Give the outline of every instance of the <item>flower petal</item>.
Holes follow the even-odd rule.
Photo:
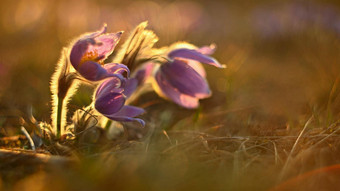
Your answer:
[[[141,108],[133,106],[123,106],[120,110],[112,115],[113,116],[120,117],[124,116],[122,117],[135,117],[139,115],[140,115],[145,112],[145,110]]]
[[[121,30],[121,32],[105,34],[99,36],[94,38],[95,42],[94,46],[90,46],[88,50],[86,51],[91,52],[95,52],[98,54],[98,58],[96,59],[104,59],[112,53],[115,47],[118,43],[123,32]]]
[[[106,30],[105,26],[101,31],[94,32],[87,35],[83,35],[72,47],[70,54],[70,62],[77,71],[81,65],[85,62],[90,61],[98,62],[103,60],[107,58],[111,54],[119,40],[122,32],[115,33],[103,34]]]
[[[124,90],[123,93],[126,97],[130,97],[135,90],[136,90],[138,83],[137,79],[133,78],[129,78],[131,79],[126,80],[126,82],[124,86]]]
[[[115,77],[119,79],[123,82],[124,82],[124,77],[120,74],[116,74],[108,73],[106,69],[105,69],[99,64],[93,61],[87,61],[83,63],[78,67],[78,73],[86,79],[92,81],[99,81],[109,77]]]
[[[162,65],[161,64],[160,71],[161,75],[164,75],[164,79],[174,87],[180,92],[187,95],[198,98],[204,98],[209,97],[211,93],[207,82],[203,77],[192,68],[184,61],[175,59],[173,62],[169,62]]]
[[[130,75],[130,71],[128,67],[127,66],[123,64],[113,63],[108,63],[103,66],[108,73],[118,73],[122,75],[126,72],[127,76],[129,76]]]
[[[196,50],[202,54],[207,55],[212,55],[216,50],[216,45],[214,44],[212,44],[208,46],[204,46]]]
[[[100,84],[96,91],[95,99],[96,98],[100,96],[100,95],[104,95],[109,93],[112,92],[121,93],[125,90],[122,88],[121,87],[121,83],[120,79],[116,78],[109,78]]]
[[[169,58],[172,59],[177,58],[181,58],[193,60],[199,61],[199,62],[211,65],[216,67],[223,68],[223,67],[218,61],[211,57],[205,55],[196,50],[192,49],[188,49],[182,48],[184,49],[178,49],[171,51],[168,55]]]
[[[120,116],[116,116],[104,115],[107,117],[112,120],[117,121],[127,122],[131,122],[135,121],[139,123],[140,123],[144,128],[145,124],[144,120],[137,118],[130,117]]]
[[[81,39],[95,38],[96,37],[100,35],[105,33],[107,30],[107,25],[108,24],[104,23],[101,29],[95,32],[94,32],[87,34],[83,35]]]
[[[96,110],[105,115],[111,115],[117,112],[123,107],[125,102],[125,98],[121,93],[113,92],[103,92],[106,94],[98,94],[98,96],[95,101],[95,106]]]
[[[106,75],[107,73],[105,69],[99,64],[93,61],[88,61],[86,62],[85,62],[78,67],[78,71],[85,79],[93,81],[97,81],[99,76]]]
[[[144,126],[146,124],[143,120],[133,118],[145,112],[144,109],[132,106],[124,106],[126,98],[126,95],[122,95],[124,93],[128,94],[135,89],[137,83],[136,79],[128,79],[124,87],[125,88],[116,88],[117,84],[119,84],[118,79],[114,78],[109,79],[104,81],[98,88],[96,93],[95,102],[95,106],[96,110],[104,115],[109,118],[116,121],[123,121],[127,122],[136,121]]]
[[[77,68],[81,61],[83,57],[86,53],[90,44],[95,44],[95,42],[94,38],[106,32],[107,27],[105,23],[101,30],[92,33],[86,34],[81,36],[77,42],[73,45],[71,50],[70,57],[71,64],[77,69]]]
[[[206,73],[204,68],[201,63],[193,60],[186,60],[186,63],[192,68],[199,74],[204,78],[206,77]]]
[[[179,105],[183,107],[191,109],[193,108],[197,108],[199,104],[198,100],[199,99],[182,93],[180,92],[168,82],[166,78],[162,75],[160,71],[158,71],[155,76],[155,79],[157,83],[153,83],[154,87],[156,91],[160,96],[165,97],[173,101]]]
[[[74,68],[77,70],[79,65],[80,65],[82,59],[84,54],[86,54],[87,48],[88,50],[88,42],[81,40],[77,42],[73,46],[71,50],[70,57],[70,61]]]

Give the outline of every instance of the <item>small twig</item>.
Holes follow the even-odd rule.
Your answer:
[[[16,163],[19,165],[21,165],[26,162],[30,162],[32,164],[41,164],[66,165],[75,163],[77,161],[73,158],[70,158],[61,156],[57,156],[43,153],[37,153],[36,151],[24,150],[21,149],[15,150],[0,149],[0,156],[1,166],[9,165],[11,163]]]
[[[251,109],[255,108],[255,106],[247,106],[249,107],[237,108],[232,109],[221,111],[217,111],[214,113],[205,113],[201,116],[205,118],[206,118],[218,116],[224,115],[230,113],[238,112]]]
[[[260,158],[260,155],[257,155],[255,156],[248,162],[243,166],[242,170],[245,170],[247,168],[255,161],[259,158]]]
[[[262,143],[262,144],[250,146],[247,148],[246,149],[246,150],[250,150],[256,148],[260,148],[268,151],[275,154],[275,151],[271,150],[271,149],[264,146],[262,146],[268,144],[266,143]]]
[[[242,141],[238,149],[237,150],[237,151],[241,151],[242,148],[242,152],[247,156],[249,156],[249,154],[247,152],[247,148],[245,147],[245,143],[249,141],[249,139],[245,139],[247,140]]]
[[[166,137],[171,145],[173,145],[173,144],[170,138],[165,130],[163,130],[163,133]]]
[[[210,150],[209,145],[206,139],[205,140],[203,136],[198,137],[201,139],[202,143],[206,150],[210,152],[211,148]]]
[[[33,141],[31,137],[27,131],[23,126],[21,126],[21,130],[23,134],[27,137],[28,140],[32,150],[35,151],[36,149]]]
[[[297,138],[292,148],[284,165],[279,176],[278,182],[279,181],[281,181],[284,176],[286,172],[287,167],[291,160],[294,152],[295,152],[297,145],[303,134],[311,122],[314,117],[315,116],[311,116],[305,124],[304,127]]]
[[[279,158],[277,149],[276,145],[274,141],[271,141],[273,145],[274,149],[275,157],[275,164],[277,165],[278,164],[278,160]]]
[[[340,130],[340,128],[337,129],[322,139],[318,142],[313,145],[312,147],[314,147],[315,149],[315,147],[323,142],[330,137],[336,133]]]

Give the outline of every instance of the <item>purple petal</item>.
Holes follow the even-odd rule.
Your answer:
[[[102,28],[99,30],[95,32],[85,35],[82,35],[84,36],[80,39],[82,39],[94,38],[100,35],[105,33],[107,30],[107,24],[105,24],[107,23],[103,24]]]
[[[121,93],[125,90],[119,86],[121,86],[121,81],[117,78],[109,78],[100,84],[96,91],[96,99],[99,95],[103,95],[112,92]]]
[[[164,76],[163,78],[180,92],[187,95],[198,98],[204,98],[209,97],[211,93],[208,84],[205,79],[185,62],[180,60],[175,59],[173,62],[166,63],[161,66],[159,72]]]
[[[113,116],[120,117],[124,116],[122,117],[135,117],[139,115],[140,115],[145,112],[145,110],[141,108],[133,106],[123,106],[120,110],[112,115]]]
[[[126,80],[123,86],[121,86],[121,82],[120,79],[116,78],[111,78],[107,80],[106,80],[102,83],[100,85],[97,89],[96,93],[96,97],[99,97],[97,96],[101,95],[112,92],[121,93],[126,97],[130,97],[131,95],[135,90],[137,86],[137,80],[133,78]]]
[[[202,54],[207,55],[212,55],[216,50],[216,45],[214,44],[209,45],[211,46],[204,46],[196,50]]]
[[[96,110],[105,115],[111,115],[117,112],[123,107],[125,102],[125,98],[121,93],[111,92],[103,92],[106,94],[98,94],[98,96],[95,101],[95,106]]]
[[[78,72],[86,79],[92,81],[99,81],[109,77],[115,77],[119,79],[123,82],[125,80],[123,76],[119,74],[115,74],[109,73],[99,64],[95,62],[91,61],[87,61],[78,66]]]
[[[78,71],[85,79],[89,80],[94,81],[98,80],[98,77],[107,74],[106,70],[99,64],[93,61],[88,61],[79,65],[78,70]]]
[[[124,89],[123,93],[126,97],[130,97],[135,90],[136,90],[138,83],[138,82],[135,78],[131,78],[127,80],[126,81],[126,82],[124,86]]]
[[[206,77],[206,73],[204,68],[201,63],[193,60],[186,60],[186,63],[192,68],[199,74],[204,78]]]
[[[199,104],[198,100],[199,99],[182,93],[180,92],[167,81],[161,73],[162,72],[157,72],[155,78],[157,84],[153,84],[157,86],[155,89],[160,91],[162,92],[156,92],[162,95],[163,94],[168,98],[170,99],[179,105],[183,107],[191,109],[192,108],[197,108]]]
[[[94,46],[89,46],[88,50],[86,51],[97,53],[98,56],[97,59],[100,60],[104,59],[112,53],[115,47],[118,43],[123,32],[117,32],[119,33],[114,33],[104,34],[94,38],[95,42]]]
[[[197,51],[192,49],[187,49],[183,48],[181,49],[177,49],[170,52],[168,56],[171,59],[178,58],[182,58],[186,59],[195,60],[199,62],[211,65],[216,67],[223,68],[223,66],[217,61],[213,58],[205,55]]]
[[[76,70],[81,61],[83,57],[86,53],[90,44],[95,44],[95,42],[94,38],[106,32],[106,29],[107,27],[105,23],[101,30],[85,35],[83,35],[73,46],[70,55],[70,60],[72,65],[73,65]]]
[[[117,121],[127,122],[131,122],[135,121],[139,123],[140,123],[144,128],[145,124],[144,120],[137,118],[128,117],[120,116],[111,116],[107,115],[105,116],[112,120]]]
[[[119,40],[122,33],[122,32],[106,34],[102,34],[107,30],[104,26],[103,29],[94,33],[92,33],[88,35],[83,35],[73,46],[71,50],[70,57],[70,61],[74,68],[78,71],[80,66],[84,63],[88,61],[99,62],[105,59],[111,54]]]
[[[84,54],[85,54],[88,48],[88,43],[83,41],[78,41],[72,48],[70,55],[70,61],[74,68],[77,70],[79,65],[80,64]]]
[[[108,73],[113,73],[111,74],[118,73],[122,75],[126,72],[126,73],[128,77],[130,75],[130,71],[128,67],[127,66],[123,64],[113,63],[108,63],[110,64],[106,64],[103,66]]]
[[[119,111],[115,113],[110,115],[107,115],[105,116],[113,120],[118,121],[129,122],[136,121],[142,125],[143,126],[145,126],[145,122],[141,119],[137,118],[133,118],[145,112],[145,110],[144,109],[132,106],[123,106]]]

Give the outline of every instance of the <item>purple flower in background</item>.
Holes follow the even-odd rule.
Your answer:
[[[103,64],[103,62],[113,51],[117,43],[119,42],[122,32],[114,33],[108,33],[104,34],[106,31],[106,25],[99,31],[95,32],[81,36],[78,41],[76,41],[71,50],[70,55],[70,61],[73,66],[80,75],[86,79],[92,81],[98,81],[104,79],[108,77],[116,77],[123,80],[122,74],[121,72],[115,73],[110,72],[112,69],[112,64]],[[126,66],[121,64],[114,64],[114,71],[116,71],[119,67],[121,71],[129,72]]]
[[[137,107],[125,105],[126,99],[133,93],[137,86],[137,80],[133,78],[126,80],[126,83],[121,87],[119,79],[115,78],[109,78],[104,81],[98,88],[95,95],[95,109],[102,114],[108,118],[112,120],[126,122],[137,121],[144,127],[145,123],[142,119],[134,118],[143,113],[144,113],[144,109]]]
[[[163,97],[167,98],[182,106],[186,108],[194,108],[198,107],[199,103],[199,99],[208,98],[211,94],[211,92],[208,84],[205,78],[206,74],[204,69],[200,63],[204,63],[210,65],[220,68],[224,67],[220,64],[213,58],[207,55],[212,54],[215,50],[215,46],[211,46],[206,46],[199,49],[180,48],[172,50],[168,54],[169,61],[159,66],[154,75],[155,81],[157,83],[153,83],[155,89],[157,93]]]

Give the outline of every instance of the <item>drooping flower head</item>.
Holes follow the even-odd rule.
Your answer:
[[[154,77],[153,87],[160,96],[171,100],[182,107],[189,108],[197,108],[199,105],[199,99],[208,98],[211,94],[210,88],[205,78],[206,74],[204,69],[200,63],[211,65],[220,68],[225,67],[213,58],[209,56],[215,51],[215,45],[210,46],[205,46],[201,48],[196,48],[192,46],[181,48],[171,48],[167,55],[168,61],[156,67],[153,77]]]
[[[108,118],[115,121],[129,122],[136,121],[140,123],[143,127],[146,123],[141,119],[135,117],[145,112],[144,109],[138,107],[126,105],[125,104],[126,99],[133,93],[137,86],[137,80],[133,78],[126,80],[126,82],[122,87],[120,84],[119,79],[115,78],[108,78],[99,86],[96,92],[95,97],[95,103],[94,105],[96,110]]]
[[[91,33],[83,35],[74,43],[70,52],[70,61],[72,65],[79,74],[84,78],[90,81],[97,81],[102,80],[109,77],[116,77],[120,79],[123,79],[120,73],[113,73],[109,70],[113,68],[111,64],[103,64],[103,62],[113,51],[117,43],[118,43],[123,32],[111,33],[106,33],[106,25],[104,25],[101,30]],[[124,71],[128,72],[127,67],[123,65],[119,65],[115,64],[116,67],[120,67]]]

